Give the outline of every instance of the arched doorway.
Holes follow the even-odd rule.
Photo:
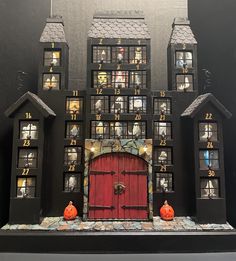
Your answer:
[[[143,220],[148,218],[148,194],[147,189],[148,169],[147,162],[141,158],[128,153],[108,153],[97,157],[91,161],[89,169],[89,210],[88,215],[89,219],[122,219]]]

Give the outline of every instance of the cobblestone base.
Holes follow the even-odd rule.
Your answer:
[[[7,224],[0,229],[5,230],[39,230],[62,231],[214,231],[235,230],[229,223],[223,224],[198,224],[193,221],[190,217],[175,217],[173,221],[164,221],[158,217],[154,217],[152,222],[146,222],[124,221],[98,221],[94,222],[90,221],[85,222],[78,218],[72,221],[66,221],[61,217],[45,217],[41,224],[31,225],[22,224],[16,225],[11,225]]]

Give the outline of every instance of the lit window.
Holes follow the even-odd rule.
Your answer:
[[[61,51],[59,50],[45,50],[44,53],[44,66],[60,66]]]
[[[110,63],[111,61],[111,48],[107,46],[93,46],[93,63]]]
[[[199,125],[199,140],[202,141],[216,141],[218,140],[218,136],[217,123],[212,123],[214,122],[208,123],[210,122],[200,122]]]
[[[173,190],[173,174],[171,173],[164,173],[160,172],[162,173],[156,173],[156,191],[159,192],[172,192]]]
[[[82,98],[68,97],[66,99],[66,113],[75,114],[81,114],[83,109],[83,100]]]
[[[115,88],[128,88],[128,71],[112,71],[112,87]]]
[[[193,62],[192,52],[186,51],[177,51],[176,54],[176,67],[179,68],[192,68],[192,60]]]
[[[171,148],[163,148],[159,147],[154,150],[154,164],[157,165],[172,165],[172,152]]]
[[[37,158],[38,156],[37,149],[19,149],[18,156],[18,168],[37,168]]]
[[[154,98],[154,114],[155,114],[162,115],[160,114],[170,115],[171,113],[171,100],[167,98]]]
[[[118,64],[124,63],[128,63],[128,47],[123,47],[120,46],[116,47],[112,47],[112,62],[115,63],[120,63]]]
[[[132,113],[146,113],[146,103],[147,99],[146,96],[130,96],[129,99],[129,112]]]
[[[132,88],[146,88],[146,71],[131,71],[130,74],[130,83],[129,87]]]
[[[64,156],[64,165],[80,165],[81,163],[81,147],[65,147]]]
[[[96,139],[101,139],[99,138],[105,139],[109,139],[109,124],[108,122],[98,121],[92,121],[91,124],[91,138]]]
[[[111,72],[103,71],[94,71],[93,74],[93,88],[111,88]]]
[[[163,140],[171,140],[172,137],[171,132],[172,134],[171,122],[154,122],[154,139]]]
[[[20,139],[24,140],[26,139],[30,139],[34,140],[38,139],[38,134],[39,122],[37,121],[20,121]]]
[[[80,139],[82,135],[82,128],[81,123],[73,122],[67,122],[66,125],[66,138],[69,139]]]
[[[91,96],[91,113],[95,114],[100,113],[109,113],[109,101],[108,96]]]
[[[214,198],[218,198],[220,196],[219,193],[219,183],[218,179],[214,178],[201,178],[201,198],[211,199]]]
[[[36,195],[36,178],[34,177],[26,177],[22,178],[18,177],[17,180],[17,198],[34,198]]]
[[[177,75],[176,78],[176,82],[177,90],[180,91],[185,91],[183,92],[189,91],[193,91],[193,76],[191,75]]]
[[[55,74],[49,73],[51,74],[43,74],[43,89],[46,90],[59,90],[60,88],[60,74]]]
[[[120,122],[116,121],[118,122],[111,122],[110,125],[110,138],[120,138],[124,139],[127,138],[128,131],[128,127],[127,122]]]
[[[218,150],[201,150],[199,151],[200,169],[202,170],[206,170],[210,169],[214,170],[215,169],[219,169],[219,154]]]
[[[133,139],[140,138],[138,139],[142,139],[146,138],[146,123],[144,122],[140,122],[141,121],[137,122],[128,122],[128,129],[127,138]]]
[[[111,103],[110,112],[113,113],[127,113],[127,96],[110,96],[110,105]]]
[[[75,174],[76,173],[70,174],[72,173],[66,173],[64,177],[64,191],[67,192],[80,192],[81,184],[81,175],[77,173]]]
[[[146,59],[147,61],[146,54],[146,47],[144,46],[137,46],[135,47],[130,47],[129,50],[129,63],[134,64],[146,64]]]

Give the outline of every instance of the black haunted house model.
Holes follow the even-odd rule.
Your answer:
[[[6,111],[6,115],[14,119],[14,129],[12,159],[10,212],[9,223],[39,223],[42,216],[60,216],[69,200],[73,201],[79,211],[79,215],[85,220],[151,220],[153,216],[159,215],[159,209],[166,198],[174,208],[177,216],[194,215],[199,222],[226,223],[222,120],[231,115],[218,100],[211,94],[198,95],[197,52],[197,44],[187,19],[180,18],[175,19],[168,49],[168,90],[151,90],[150,43],[150,35],[142,12],[132,11],[100,12],[95,15],[88,35],[87,90],[69,89],[68,72],[69,49],[66,41],[62,18],[54,17],[48,19],[40,40],[40,50],[38,95],[27,92]]]

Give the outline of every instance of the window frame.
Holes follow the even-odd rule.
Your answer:
[[[155,178],[156,184],[156,188],[155,186],[156,192],[161,193],[173,193],[174,191],[174,176],[172,172],[156,172],[155,174],[156,180]],[[167,179],[167,184],[168,182],[167,189],[167,190],[162,189],[161,185],[160,184],[161,178],[163,178]]]
[[[49,91],[53,90],[57,91],[61,89],[61,75],[60,73],[56,73],[52,72],[54,73],[46,72],[48,73],[43,73],[43,84],[42,86],[44,91],[51,90]],[[50,87],[50,86],[46,88],[45,85],[48,79],[49,79],[49,84],[52,85],[54,83],[56,83],[56,87]],[[52,77],[55,76],[59,77],[58,78],[58,80],[54,81],[52,81]],[[50,79],[45,77],[49,76],[50,78]]]
[[[18,138],[21,140],[38,140],[39,138],[39,120],[20,120],[19,123],[19,129]],[[24,126],[23,125],[24,123],[30,125],[30,129],[23,130]],[[28,132],[27,137],[22,136],[23,131],[24,132]],[[36,126],[36,130],[32,130],[32,125],[34,125]],[[32,132],[36,133],[34,135],[35,138],[32,138]]]
[[[46,68],[46,66],[49,67],[61,67],[62,58],[61,54],[62,56],[62,52],[60,48],[46,48],[44,49],[43,60],[43,64]],[[53,57],[53,53],[55,52],[59,52],[59,58],[46,58],[45,55],[47,53],[52,53],[52,57]],[[59,63],[58,65],[53,64],[52,66],[52,62],[47,64],[44,62],[48,60],[52,60],[55,59],[60,62]]]
[[[82,177],[81,173],[75,172],[66,172],[65,174],[64,172],[63,187],[63,192],[68,193],[81,193],[81,185],[82,187],[81,179],[81,175]],[[70,177],[74,177],[76,178],[76,182],[75,189],[73,190],[70,189],[69,182]],[[67,179],[68,176],[68,181]]]
[[[82,122],[74,121],[66,121],[65,128],[65,139],[69,139],[70,140],[72,139],[77,140],[82,139],[83,135],[82,130]],[[73,128],[73,126],[70,130],[70,126],[71,126],[75,125],[79,128],[79,135],[78,133],[75,137],[75,134],[74,136],[70,134],[70,132]]]
[[[127,64],[129,63],[129,47],[127,46],[112,46],[111,49],[111,59],[112,63]],[[123,48],[124,50],[124,54],[122,62],[118,60],[118,56],[117,58],[119,52],[118,51],[119,47],[120,49]]]
[[[83,97],[79,97],[67,96],[65,100],[65,108],[66,114],[74,114],[81,115],[83,112],[84,101]],[[73,110],[69,107],[72,106],[69,104],[73,101],[78,101],[79,107],[77,111],[77,109]]]
[[[17,168],[21,169],[22,168],[37,169],[38,167],[38,149],[33,147],[34,148],[25,148],[19,147],[18,149],[17,164]],[[23,152],[24,151],[29,151],[29,152],[26,157],[22,156],[20,156],[21,152]],[[34,152],[35,153],[33,157],[29,157],[29,154]],[[22,164],[21,166],[21,159],[23,163],[25,158],[26,160],[27,159],[23,166]],[[31,165],[33,165],[33,167],[30,166],[29,159],[31,160],[32,159]]]
[[[172,147],[155,147],[154,150],[154,156],[153,154],[154,164],[156,166],[162,166],[160,165],[172,166],[173,164],[173,152]],[[159,158],[161,155],[162,154],[158,152],[161,151],[159,152],[164,151],[168,152],[167,153],[167,160],[164,162],[159,162]]]
[[[176,74],[176,90],[179,92],[190,92],[194,91],[194,76],[195,75],[187,73],[189,74]],[[186,86],[186,84],[190,84],[190,87],[188,88],[183,87],[183,90],[179,89],[179,85],[182,86]],[[178,77],[179,79],[180,77],[184,77],[184,81],[178,81]],[[192,81],[186,82],[186,78],[192,79],[190,80]]]
[[[175,66],[177,69],[181,69],[185,68],[192,69],[193,67],[193,51],[187,50],[176,50],[175,53]],[[181,59],[177,59],[177,53],[183,53],[183,58]],[[186,55],[187,53],[191,53],[192,57],[192,59],[186,59]],[[177,63],[177,61],[184,61],[182,62],[183,64],[182,66],[178,66]],[[186,61],[191,61],[191,65],[190,67]]]
[[[82,147],[78,146],[65,146],[64,149],[64,166],[68,166],[73,165],[78,166],[82,164]],[[77,158],[77,159],[72,161],[70,160],[68,154],[70,153],[75,154],[76,152]],[[75,149],[75,152],[72,152],[68,150],[71,149]]]
[[[136,46],[129,46],[129,64],[147,64],[147,46],[143,45],[140,45]],[[135,58],[135,52],[136,48],[141,48],[141,61]]]
[[[220,182],[219,178],[217,178],[201,177],[200,180],[200,197],[203,199],[207,199],[220,198],[221,194],[220,187]],[[217,186],[216,189],[213,185],[213,188],[211,188],[203,187],[202,183],[204,182],[202,181],[207,181],[207,182],[212,181],[210,182],[216,181]],[[203,196],[203,190],[209,190],[209,194],[205,196]],[[213,190],[217,192],[216,196],[208,196],[212,193],[211,191]],[[206,182],[206,187],[208,185],[209,187],[209,183],[207,184]]]
[[[220,168],[220,156],[219,149],[200,149],[199,152],[199,169],[202,170],[219,170]],[[216,162],[214,165],[218,166],[213,168],[213,167],[209,165],[208,166],[203,168],[202,166],[206,166],[206,164],[204,162],[206,160]],[[217,152],[217,157],[211,158],[210,153],[211,152]],[[208,150],[209,156],[208,154],[208,158],[204,158],[204,152],[207,152]],[[201,156],[202,154],[203,156],[203,157]],[[202,161],[203,163],[201,164]]]
[[[172,122],[164,121],[154,121],[153,128],[154,128],[153,133],[154,139],[157,140],[165,140],[169,141],[172,140]],[[161,137],[163,136],[159,133],[160,128],[166,128],[166,133],[165,137]],[[166,126],[159,126],[162,124],[166,124]]]
[[[219,141],[219,137],[218,124],[216,121],[208,122],[210,121],[199,121],[198,124],[198,140],[201,142],[206,142],[210,141],[215,142]],[[213,138],[209,138],[209,133],[212,132],[213,134],[211,135],[217,138],[211,139]],[[217,127],[215,128],[211,128],[214,130],[210,130],[210,126],[214,125]],[[201,138],[207,133],[208,133],[208,137],[207,137],[203,139]],[[201,131],[201,125],[205,125],[204,130],[202,129]],[[208,125],[207,129],[206,130],[206,125]]]
[[[35,198],[36,196],[37,181],[36,177],[32,176],[17,176],[16,183],[16,198]],[[23,196],[25,195],[20,196],[18,195],[18,191],[19,191],[23,188],[28,189],[32,189],[33,187],[33,196]],[[18,185],[19,181],[19,180],[24,180],[26,181],[26,185],[24,186],[20,186]],[[33,185],[30,185],[32,186],[27,185],[27,180],[32,180],[33,182],[34,180]],[[22,181],[23,184],[24,181]]]
[[[111,46],[105,45],[93,45],[92,48],[92,63],[97,64],[107,63],[111,63],[112,61]],[[99,54],[95,52],[102,51],[102,50],[106,50],[107,51],[105,61],[101,59],[100,61],[98,58]],[[102,53],[101,54],[102,56]]]
[[[167,115],[171,115],[172,113],[172,102],[171,98],[154,97],[153,100],[153,113],[159,115],[163,115],[161,114]],[[166,102],[167,106],[166,112],[165,113],[161,111],[160,107],[161,102]]]

